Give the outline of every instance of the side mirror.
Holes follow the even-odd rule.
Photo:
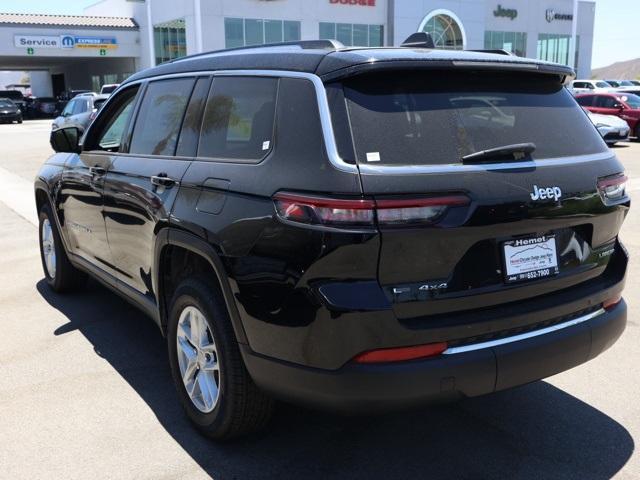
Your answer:
[[[77,127],[70,127],[72,126],[58,129],[51,132],[50,141],[51,146],[55,152],[76,153],[81,153],[79,142],[82,135],[82,131]]]

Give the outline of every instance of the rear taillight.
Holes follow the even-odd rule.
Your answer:
[[[597,183],[597,188],[604,201],[616,201],[622,199],[626,196],[626,189],[627,177],[623,174],[600,179]]]
[[[450,207],[469,205],[469,198],[464,195],[451,195],[410,199],[338,199],[310,196],[282,192],[273,196],[278,215],[284,220],[311,225],[320,225],[340,228],[361,227],[374,227],[376,221],[383,226],[394,226],[435,223]]]
[[[430,344],[406,347],[379,349],[364,352],[353,358],[354,363],[363,363],[367,364],[376,363],[384,363],[406,361],[432,357],[442,354],[447,348],[447,342],[439,342]]]
[[[375,204],[373,200],[357,199],[333,199],[285,193],[278,193],[274,197],[277,212],[280,217],[288,221],[312,225],[322,225],[338,227],[361,227],[374,226],[374,212]]]

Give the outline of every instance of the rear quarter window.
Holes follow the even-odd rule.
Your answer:
[[[439,72],[401,72],[397,72],[356,77],[344,84],[346,98],[358,162],[396,165],[459,164],[463,156],[483,150],[506,145],[531,142],[537,146],[532,156],[534,160],[586,154],[606,151],[606,146],[572,96],[555,78],[530,74],[524,75],[443,71]]]
[[[205,109],[199,146],[198,156],[221,159],[241,159],[257,161],[265,157],[271,149],[273,143],[274,121],[278,84],[278,78],[234,77],[219,77],[214,79]]]

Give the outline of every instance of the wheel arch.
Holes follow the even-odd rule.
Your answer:
[[[225,303],[238,343],[247,344],[247,340],[227,274],[222,261],[213,246],[194,234],[168,227],[161,230],[156,237],[156,243],[154,263],[154,287],[157,293],[162,333],[166,335],[169,297],[171,286],[167,284],[165,273],[170,264],[169,258],[176,250],[181,251],[183,256],[185,252],[207,265],[208,269],[213,272],[215,276],[213,280],[217,283]]]

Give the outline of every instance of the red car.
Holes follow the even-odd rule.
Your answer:
[[[640,96],[634,94],[622,92],[616,93],[608,93],[586,94],[576,95],[577,102],[586,109],[594,113],[617,116],[627,122],[631,130],[631,135],[636,137],[636,140],[640,140]]]

